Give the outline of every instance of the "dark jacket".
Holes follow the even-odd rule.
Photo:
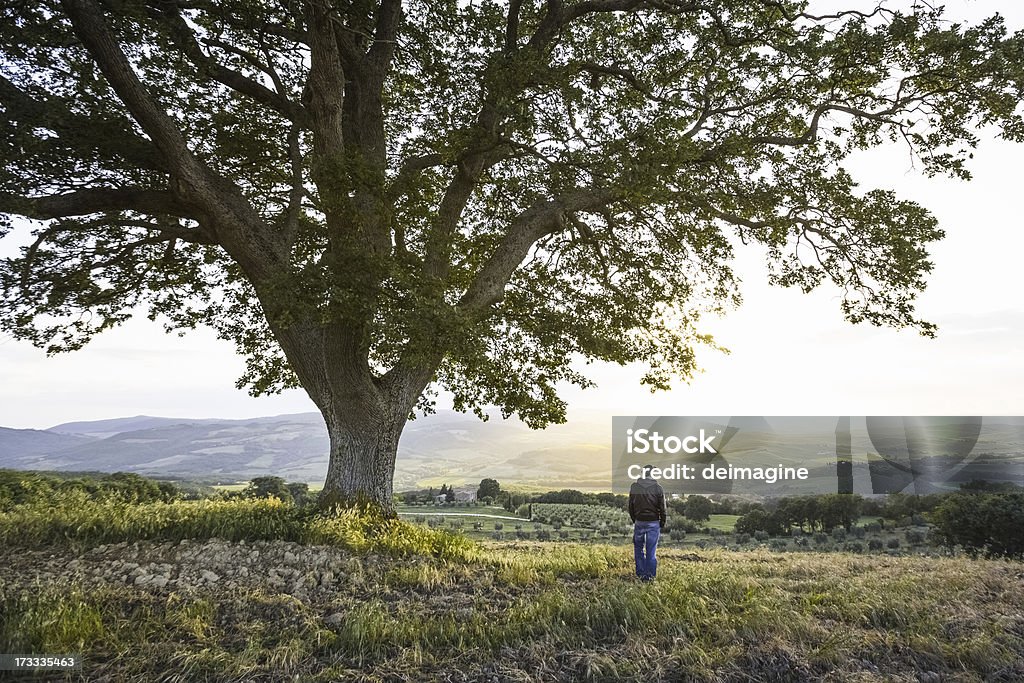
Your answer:
[[[659,521],[662,528],[666,522],[667,511],[665,495],[663,489],[655,479],[649,478],[641,478],[631,485],[628,511],[632,521]]]

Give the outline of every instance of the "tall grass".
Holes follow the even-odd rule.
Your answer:
[[[103,637],[105,632],[101,611],[95,595],[88,595],[80,589],[69,590],[58,596],[48,586],[38,586],[38,590],[22,592],[8,597],[1,602],[3,615],[0,619],[0,640],[6,652],[44,652],[69,654],[82,652]]]
[[[300,540],[302,525],[295,509],[273,498],[265,499],[222,501],[211,500],[137,504],[114,500],[96,501],[83,498],[79,500],[67,500],[61,505],[28,505],[18,506],[0,515],[0,543],[16,547],[33,547],[45,545],[93,545],[142,540],[177,541],[188,538],[194,539],[221,538],[227,540],[260,539]]]
[[[345,510],[310,518],[303,531],[303,539],[305,543],[342,546],[357,552],[380,552],[394,556],[424,555],[449,560],[467,560],[474,554],[475,544],[464,537],[441,530],[436,530],[396,519],[354,510]]]
[[[423,555],[453,560],[466,559],[473,553],[474,544],[462,536],[368,513],[349,510],[318,514],[298,509],[275,498],[259,499],[212,500],[136,504],[115,500],[99,501],[71,494],[59,505],[42,504],[20,505],[0,514],[0,545],[29,548],[58,545],[88,546],[141,540],[164,541],[219,538],[228,541],[251,540],[278,540],[340,546],[359,553],[376,552],[398,556]]]

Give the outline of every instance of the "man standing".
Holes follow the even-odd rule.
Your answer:
[[[642,473],[642,477],[631,485],[629,497],[629,515],[634,524],[634,546],[636,574],[642,581],[650,581],[655,578],[657,569],[656,548],[660,537],[660,533],[666,522],[667,509],[664,491],[658,482],[650,477],[652,465],[644,465]]]

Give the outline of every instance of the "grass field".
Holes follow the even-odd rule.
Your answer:
[[[260,586],[230,589],[206,586],[170,594],[126,586],[87,586],[59,580],[29,589],[4,580],[0,593],[6,617],[0,643],[7,651],[82,652],[86,661],[85,680],[107,676],[126,681],[262,680],[267,681],[491,680],[508,681],[916,681],[926,674],[942,681],[1018,680],[1024,669],[1024,596],[1019,589],[1021,565],[954,558],[942,559],[780,555],[763,552],[663,552],[657,581],[648,586],[632,580],[627,550],[595,545],[562,545],[556,553],[542,544],[491,545],[463,561],[372,557],[347,559],[347,572],[317,597],[299,597]]]
[[[706,524],[707,528],[711,529],[712,528],[722,531],[732,531],[734,528],[736,520],[741,516],[737,515],[715,514],[710,516],[710,520]]]
[[[473,540],[438,528],[356,515],[308,515],[276,501],[210,501],[128,505],[78,500],[64,507],[23,506],[0,515],[0,652],[80,653],[86,662],[82,673],[29,680],[206,681],[705,681],[709,683],[829,681],[1024,681],[1024,565],[1018,562],[936,557],[774,552],[720,547],[703,550],[667,545],[661,549],[658,579],[651,585],[635,581],[628,544]],[[487,508],[453,509],[467,516]]]

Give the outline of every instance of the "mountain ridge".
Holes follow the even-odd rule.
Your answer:
[[[133,472],[147,476],[181,478],[212,476],[227,481],[243,481],[270,473],[292,481],[321,482],[326,474],[329,443],[322,417],[314,412],[244,418],[170,418],[147,415],[61,423],[46,430],[20,430],[0,428],[0,467],[28,470]],[[525,454],[548,450],[567,466],[557,468],[574,485],[595,488],[609,487],[610,447],[604,446],[605,459],[594,462],[594,444],[587,443],[594,430],[589,424],[563,425],[538,433],[516,419],[481,421],[473,415],[444,410],[408,422],[400,444],[395,480],[395,490],[419,486],[422,482],[474,483],[493,469],[523,481],[549,480],[551,458],[521,458]]]

